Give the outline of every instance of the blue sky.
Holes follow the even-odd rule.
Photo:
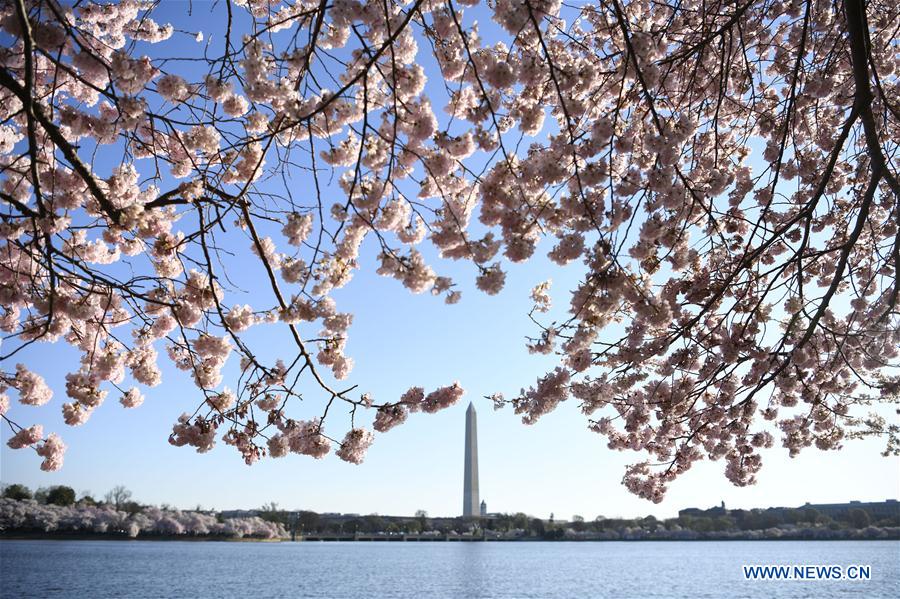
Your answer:
[[[478,407],[481,492],[491,511],[524,512],[546,518],[552,511],[558,518],[643,515],[672,516],[682,507],[719,504],[742,507],[896,498],[900,493],[900,459],[880,457],[881,440],[849,442],[842,452],[823,453],[810,448],[794,460],[778,447],[763,453],[766,462],[757,485],[739,490],[723,477],[724,464],[701,462],[672,486],[665,501],[657,506],[629,494],[620,483],[625,465],[642,458],[637,454],[608,451],[604,438],[589,431],[573,400],[528,428],[509,410],[496,412],[483,396],[499,390],[511,397],[554,365],[552,357],[528,355],[524,336],[536,334],[528,317],[530,288],[551,276],[556,314],[562,314],[582,269],[578,263],[561,270],[544,257],[551,244],[542,243],[532,263],[508,266],[507,287],[497,296],[489,297],[474,289],[474,268],[435,260],[427,242],[420,248],[441,274],[453,275],[464,295],[459,305],[446,307],[439,297],[410,295],[398,282],[375,275],[377,246],[367,239],[360,271],[351,284],[333,294],[340,310],[356,314],[346,353],[357,361],[349,382],[374,395],[376,401],[393,400],[413,384],[430,389],[459,380],[468,392],[462,403],[436,415],[415,414],[402,426],[377,437],[363,466],[350,465],[330,456],[320,461],[296,454],[246,467],[235,450],[220,443],[211,453],[199,455],[190,448],[174,448],[165,441],[179,414],[192,411],[202,399],[187,375],[170,366],[160,343],[163,385],[143,390],[148,400],[137,410],[122,409],[114,392],[83,427],[71,428],[63,424],[60,408],[65,396],[64,375],[77,367],[77,354],[62,343],[34,345],[15,358],[41,373],[55,391],[54,401],[39,409],[14,403],[10,416],[22,426],[43,422],[46,431],[60,433],[69,447],[64,468],[58,473],[41,472],[34,452],[6,448],[9,430],[0,431],[0,480],[37,487],[63,483],[101,497],[112,486],[123,483],[143,502],[190,508],[254,508],[272,500],[287,508],[363,513],[410,514],[421,508],[434,515],[453,515],[461,512],[464,413],[470,399]],[[264,356],[292,358],[294,354],[284,327],[260,326],[247,335],[256,349],[265,346]],[[257,262],[244,238],[233,246],[242,254],[229,261],[230,272],[243,289],[260,289],[253,276]],[[194,2],[195,18],[175,23],[176,28],[216,36]],[[275,304],[272,297],[245,291],[229,295],[228,303]],[[341,437],[349,422],[339,411],[329,416],[329,434]],[[429,93],[442,96],[442,85],[430,68]],[[225,384],[234,387],[237,356],[233,354]],[[318,415],[320,404],[291,413],[300,418]],[[175,49],[199,48],[188,35],[180,37]],[[115,162],[111,153],[96,166],[103,175]],[[310,182],[297,175],[293,191],[302,195]],[[163,4],[167,13],[184,4]],[[482,17],[482,33],[492,29]],[[305,331],[313,337],[318,326]]]

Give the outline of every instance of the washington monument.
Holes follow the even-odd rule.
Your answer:
[[[463,517],[478,517],[480,513],[478,466],[477,427],[476,412],[474,406],[470,401],[466,414],[465,451],[464,480]]]

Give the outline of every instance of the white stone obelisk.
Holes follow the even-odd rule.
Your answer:
[[[473,404],[470,402],[466,414],[465,451],[464,478],[464,494],[463,517],[475,518],[480,516],[480,509],[478,467],[477,428],[476,412]]]

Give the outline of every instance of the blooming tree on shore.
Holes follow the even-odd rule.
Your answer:
[[[896,163],[899,117],[897,3],[886,0],[713,0],[709,2],[478,0],[224,0],[157,23],[160,5],[132,0],[112,3],[5,0],[0,6],[0,201],[0,328],[6,335],[1,351],[0,412],[15,432],[10,447],[36,449],[48,471],[60,468],[65,445],[57,435],[9,419],[10,389],[22,404],[43,405],[52,399],[37,364],[15,364],[15,355],[32,344],[64,340],[82,353],[66,378],[65,422],[82,426],[111,392],[129,409],[141,405],[145,388],[160,385],[159,352],[192,376],[198,390],[196,407],[176,422],[169,442],[208,452],[219,439],[236,448],[247,463],[292,452],[360,463],[374,437],[358,417],[373,410],[375,431],[384,433],[417,411],[434,412],[457,402],[464,392],[459,382],[431,391],[414,386],[394,401],[381,403],[347,383],[354,361],[344,353],[352,319],[330,296],[357,273],[362,242],[377,248],[380,274],[396,279],[413,293],[429,292],[451,305],[462,300],[459,287],[417,248],[428,241],[442,259],[465,261],[480,292],[500,294],[509,263],[528,262],[540,248],[554,264],[584,263],[584,276],[568,298],[568,315],[551,321],[551,283],[535,281],[531,352],[558,355],[559,365],[515,397],[491,396],[531,423],[571,398],[612,448],[641,453],[622,481],[633,493],[660,502],[669,483],[700,459],[724,460],[729,481],[751,485],[761,465],[759,450],[779,441],[793,455],[807,446],[836,450],[848,436],[883,435],[889,452],[898,452],[898,425],[858,405],[897,401],[900,189]],[[296,346],[293,354],[269,363],[246,337],[248,328],[275,325]],[[349,431],[339,440],[324,431],[330,408],[338,402],[350,407]],[[266,289],[252,306],[236,301],[236,275]],[[290,416],[299,402],[321,401],[321,416],[307,421]],[[239,380],[224,381],[223,368],[233,352],[240,366]]]
[[[81,534],[88,533],[113,534],[126,534],[132,538],[141,535],[250,537],[270,539],[283,538],[289,535],[282,524],[264,520],[257,516],[219,519],[214,513],[195,511],[165,510],[155,507],[145,507],[134,513],[120,511],[111,505],[92,505],[80,504],[69,506],[43,505],[33,500],[18,501],[0,497],[0,532],[10,533],[21,532],[31,532]]]

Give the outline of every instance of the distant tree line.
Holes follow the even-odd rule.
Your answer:
[[[397,534],[470,534],[500,537],[514,537],[550,540],[573,538],[628,538],[655,535],[661,538],[713,538],[727,534],[732,536],[744,533],[764,533],[780,537],[783,531],[804,531],[803,536],[841,537],[841,533],[867,530],[869,536],[883,536],[872,529],[900,531],[900,516],[878,517],[863,509],[853,508],[845,514],[832,517],[811,508],[787,509],[779,508],[727,511],[665,519],[658,519],[652,515],[635,518],[608,518],[600,516],[590,521],[577,514],[568,521],[536,518],[521,512],[493,514],[489,517],[480,519],[452,518],[431,518],[422,509],[413,517],[371,515],[321,514],[309,510],[297,511],[280,510],[275,503],[264,506],[257,513],[262,519],[278,523],[300,535]]]
[[[77,503],[83,505],[94,506],[111,505],[118,511],[124,511],[130,513],[137,513],[144,507],[132,499],[132,493],[126,487],[119,485],[114,487],[100,500],[95,499],[89,492],[83,492],[78,499],[74,488],[64,485],[42,487],[33,492],[27,486],[16,483],[3,486],[2,497],[19,501],[24,500],[33,500],[42,505],[73,506]]]
[[[32,491],[22,484],[11,484],[2,488],[3,499],[35,506],[52,506],[81,509],[80,517],[102,514],[97,521],[106,521],[111,513],[128,528],[128,518],[144,527],[144,533],[174,531],[178,534],[209,534],[214,530],[227,535],[238,529],[247,535],[286,536],[381,534],[483,535],[487,537],[553,540],[568,539],[629,539],[648,538],[671,539],[725,538],[897,538],[900,534],[900,514],[878,515],[860,506],[829,515],[811,507],[796,508],[684,510],[693,513],[662,520],[651,515],[637,518],[608,518],[601,516],[589,521],[577,514],[569,520],[540,519],[521,512],[493,514],[486,518],[430,517],[425,510],[419,510],[412,516],[394,516],[321,513],[308,510],[284,510],[272,501],[258,509],[240,513],[242,518],[227,518],[213,512],[175,510],[165,505],[158,508],[143,505],[133,500],[131,492],[123,486],[115,486],[98,501],[85,491],[79,498],[71,487],[59,485]],[[59,517],[41,512],[35,519]],[[3,528],[3,513],[0,509],[0,532]],[[190,514],[202,514],[206,519],[199,520]],[[149,523],[138,517],[152,516]]]
[[[726,513],[694,516],[682,516],[675,519],[682,528],[703,532],[725,530],[762,530],[787,526],[799,526],[826,527],[832,530],[851,529],[863,529],[869,526],[888,527],[900,527],[900,512],[891,516],[875,515],[869,510],[861,508],[852,508],[843,513],[827,514],[811,507],[805,508],[776,508],[745,510],[728,510]]]
[[[306,510],[296,512],[278,509],[270,504],[259,511],[258,515],[265,520],[279,523],[300,535],[343,534],[418,534],[425,533],[448,534],[501,534],[550,540],[566,538],[573,534],[602,534],[638,531],[647,533],[689,531],[700,533],[759,531],[782,528],[822,528],[834,531],[847,530],[861,530],[872,526],[886,528],[900,527],[900,516],[875,518],[864,509],[850,509],[846,517],[831,517],[812,509],[735,510],[719,516],[686,516],[661,520],[651,515],[641,518],[607,518],[599,516],[592,522],[576,514],[570,521],[543,520],[523,513],[497,514],[481,519],[447,518],[430,518],[422,510],[413,517],[382,516],[375,514],[348,517],[340,514],[321,514]]]
[[[357,516],[326,514],[320,514],[310,510],[291,511],[279,509],[277,504],[273,502],[263,506],[257,513],[259,517],[265,520],[282,524],[287,530],[293,530],[299,535],[320,534],[346,535],[351,534],[419,534],[432,532],[442,534],[453,532],[460,534],[471,532],[472,522],[457,518],[429,518],[425,510],[418,510],[413,517],[382,516],[375,514]]]

